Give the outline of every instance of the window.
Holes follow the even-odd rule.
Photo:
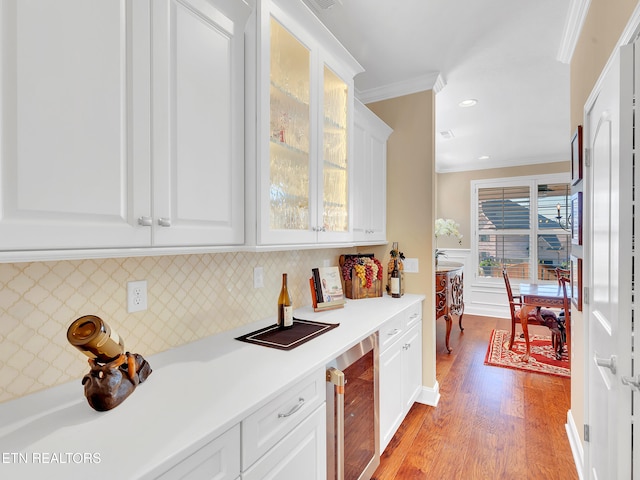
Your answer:
[[[477,260],[478,279],[502,278],[502,266],[506,265],[511,278],[533,282],[556,281],[555,267],[567,268],[569,261],[570,233],[570,186],[565,175],[546,175],[536,178],[522,177],[472,182],[475,239],[473,243],[474,255]]]

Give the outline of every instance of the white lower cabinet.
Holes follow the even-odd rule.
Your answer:
[[[326,456],[326,404],[324,403],[307,417],[273,448],[246,471],[242,475],[242,480],[269,480],[273,479],[282,480],[325,480],[327,475]]]
[[[419,395],[422,383],[422,342],[421,305],[417,303],[397,316],[380,331],[381,343],[383,337],[389,339],[381,350],[379,367],[380,389],[380,449],[382,453],[404,419],[409,410]]]
[[[234,480],[239,478],[240,470],[240,425],[235,425],[231,429],[196,451],[186,458],[156,478],[163,480]]]
[[[292,386],[242,421],[242,479],[247,480],[276,479],[281,480],[315,479],[326,480],[326,382],[324,369],[321,369]]]

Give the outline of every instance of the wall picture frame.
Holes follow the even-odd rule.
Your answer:
[[[582,311],[583,306],[582,297],[582,259],[572,255],[570,257],[570,267],[571,303],[578,311]]]
[[[581,181],[583,177],[583,130],[581,125],[579,125],[574,133],[572,137],[571,144],[571,184],[575,185]]]
[[[571,243],[574,245],[583,245],[582,213],[583,211],[582,204],[582,192],[576,192],[571,197]]]

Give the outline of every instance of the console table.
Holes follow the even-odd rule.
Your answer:
[[[444,316],[446,323],[446,335],[445,344],[448,352],[452,352],[449,343],[452,322],[451,313],[458,316],[460,330],[463,331],[462,320],[464,310],[463,293],[463,264],[444,264],[436,266],[436,280],[435,284],[436,294],[436,320]]]

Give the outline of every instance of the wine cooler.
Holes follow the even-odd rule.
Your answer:
[[[378,360],[378,338],[377,333],[366,338],[327,365],[327,444],[328,480],[369,480],[380,462],[379,431]]]

